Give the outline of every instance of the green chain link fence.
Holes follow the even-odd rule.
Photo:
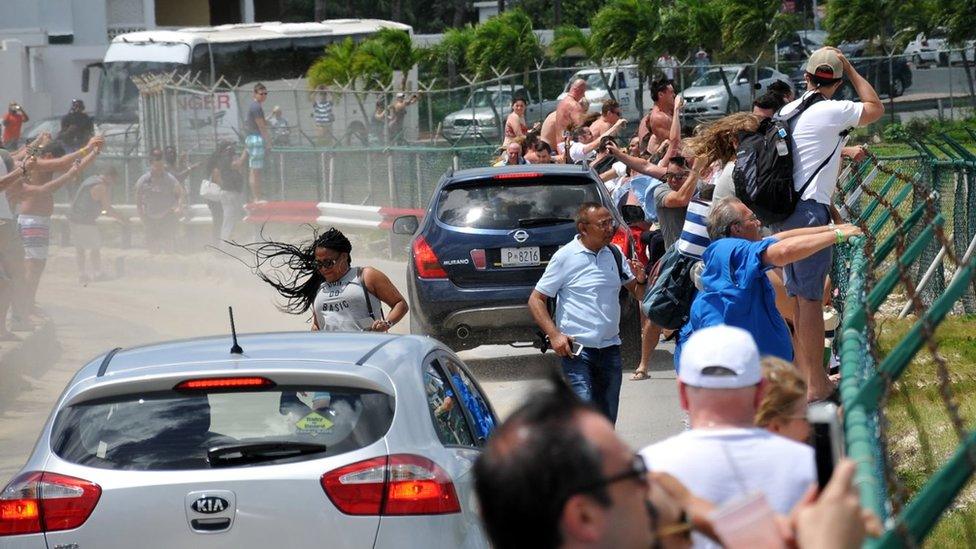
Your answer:
[[[848,455],[858,462],[856,480],[864,506],[877,514],[885,524],[884,536],[867,541],[866,547],[913,547],[921,545],[955,501],[966,540],[953,540],[960,545],[976,546],[976,532],[966,511],[970,496],[961,497],[976,468],[976,435],[968,426],[959,402],[967,403],[971,395],[957,392],[962,376],[952,355],[942,351],[938,329],[948,315],[976,313],[974,273],[976,238],[976,133],[969,131],[972,142],[963,144],[944,134],[909,142],[918,154],[908,157],[870,158],[843,177],[836,204],[865,234],[837,248],[833,276],[838,294],[834,302],[843,317],[838,343],[841,367],[841,391]],[[937,386],[939,414],[948,424],[939,426],[940,431],[951,431],[959,441],[952,452],[940,452],[929,443],[931,433],[911,395],[924,389],[904,383],[908,369],[931,369],[932,383]],[[911,311],[915,316],[910,328],[886,353],[880,340],[888,325]],[[907,404],[908,415],[895,414],[889,404],[892,398]],[[908,444],[900,437],[911,432],[919,444]],[[913,470],[916,460],[924,464],[922,471]]]

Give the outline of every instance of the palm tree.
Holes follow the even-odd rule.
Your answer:
[[[610,86],[603,68],[604,55],[602,50],[596,46],[591,34],[584,33],[580,28],[574,25],[562,25],[555,29],[553,40],[550,45],[550,56],[555,59],[563,57],[570,51],[575,50],[580,51],[585,59],[596,65],[600,70],[600,75],[604,85],[612,99],[617,100]]]
[[[725,0],[722,18],[722,36],[725,52],[733,56],[744,56],[750,59],[756,59],[769,49],[768,45],[792,32],[797,28],[798,22],[793,15],[780,13],[782,2],[778,0]],[[834,1],[827,5],[832,6]]]
[[[313,89],[321,85],[332,86],[339,86],[351,90],[353,96],[357,102],[362,113],[367,127],[370,123],[364,103],[364,97],[356,88],[362,79],[362,75],[359,71],[361,67],[361,60],[359,52],[359,46],[350,37],[341,41],[331,44],[325,49],[324,55],[315,61],[309,69],[306,75],[309,85]]]
[[[591,38],[596,48],[602,51],[607,58],[614,58],[619,60],[632,59],[637,63],[639,77],[636,101],[638,110],[643,112],[643,86],[645,78],[652,73],[655,61],[657,57],[655,45],[655,31],[659,26],[659,0],[611,0],[593,16],[591,27],[592,31]]]
[[[520,8],[502,13],[488,20],[474,28],[473,40],[469,45],[466,53],[468,61],[478,75],[490,76],[493,70],[507,70],[513,73],[523,72],[523,82],[527,87],[529,72],[543,55],[541,43],[533,31],[531,19]]]
[[[453,88],[456,82],[458,73],[466,74],[468,72],[467,51],[474,39],[474,29],[470,24],[462,27],[456,27],[447,29],[441,41],[428,52],[435,64],[442,67],[446,65],[449,88]]]

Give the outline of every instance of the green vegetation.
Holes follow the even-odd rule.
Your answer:
[[[942,386],[936,361],[927,348],[923,347],[905,373],[894,385],[884,410],[888,425],[887,435],[889,465],[894,467],[900,481],[908,495],[915,494],[958,446],[959,441],[940,391]],[[972,429],[976,418],[976,340],[976,316],[954,316],[949,318],[936,330],[939,352],[947,364],[949,384],[966,430]],[[976,485],[971,481],[939,524],[926,540],[925,547],[975,546],[976,542],[967,532],[966,525],[976,525]],[[882,356],[893,348],[911,327],[913,320],[879,319],[879,352]]]

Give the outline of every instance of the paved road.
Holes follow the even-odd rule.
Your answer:
[[[194,260],[181,256],[164,259],[148,258],[140,252],[126,252],[126,276],[114,281],[94,283],[83,288],[76,280],[72,260],[63,250],[56,249],[39,292],[41,306],[50,314],[57,327],[60,352],[55,360],[41,361],[22,379],[5,379],[3,383],[18,383],[21,389],[12,396],[0,391],[0,487],[24,463],[57,397],[76,370],[93,357],[115,346],[127,347],[169,339],[228,333],[226,305],[233,305],[239,332],[307,330],[304,320],[275,311],[273,294],[236,261],[203,255],[195,260],[199,266],[187,271],[180,268]],[[659,350],[655,356],[651,380],[640,382],[624,381],[618,430],[632,446],[641,446],[681,430],[683,416],[678,408],[670,351]],[[494,346],[475,349],[461,354],[485,388],[497,412],[504,418],[530,392],[534,382],[548,369],[558,364],[552,354],[541,356],[537,350]],[[368,262],[386,271],[397,284],[405,278],[404,263],[377,260]],[[404,332],[408,322],[401,322],[394,331]]]

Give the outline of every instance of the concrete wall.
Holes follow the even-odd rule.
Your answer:
[[[155,9],[156,24],[160,26],[184,27],[191,26],[207,26],[211,24],[209,2],[200,0],[167,0],[163,2],[157,2]]]

